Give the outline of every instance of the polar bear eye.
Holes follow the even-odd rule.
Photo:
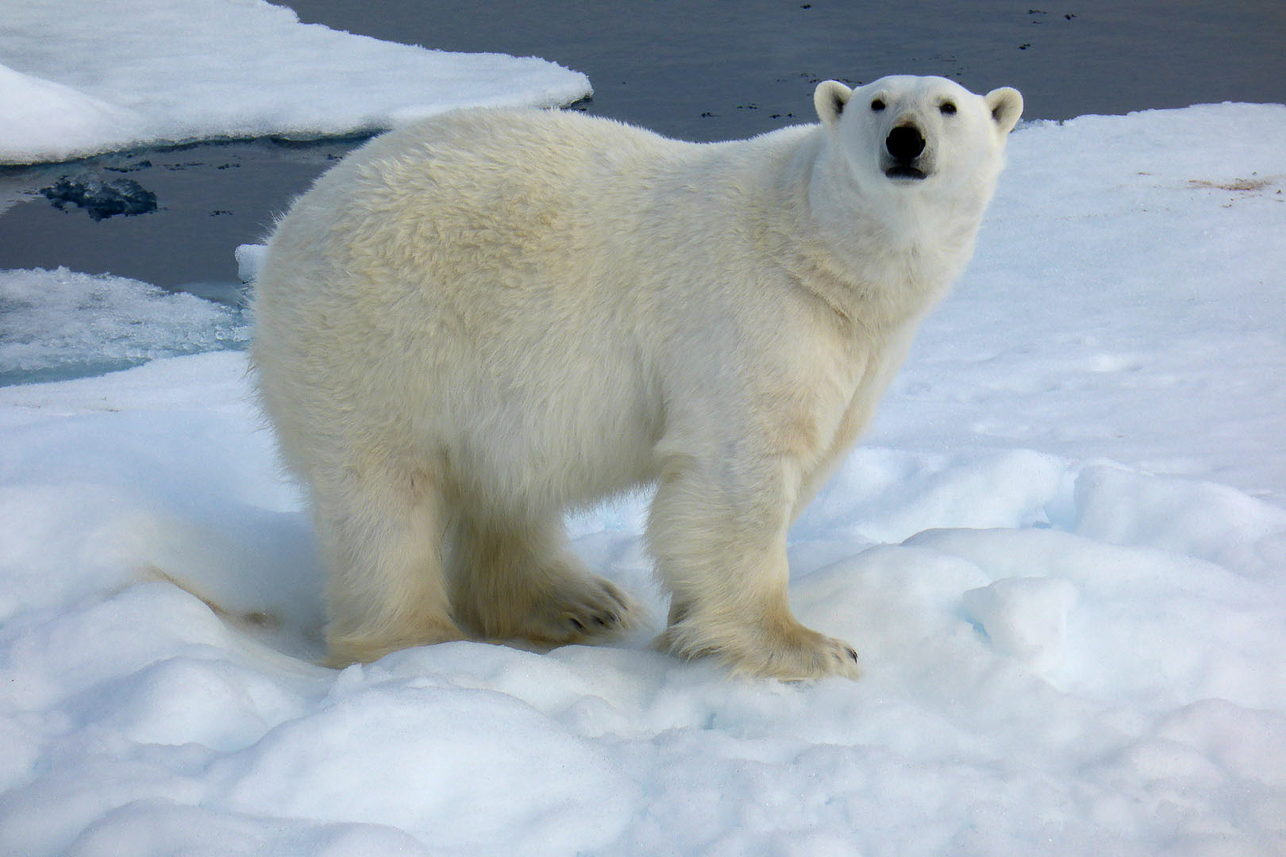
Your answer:
[[[954,115],[957,111],[957,106],[952,102],[949,101],[941,103],[940,107],[940,112],[944,115]]]
[[[878,112],[883,111],[886,107],[885,103],[882,99],[878,99],[873,100],[871,104],[871,108],[873,112]]]

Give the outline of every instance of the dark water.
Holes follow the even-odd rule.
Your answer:
[[[330,141],[304,146],[257,140],[242,143],[210,144],[109,155],[85,161],[20,169],[0,168],[0,190],[18,191],[26,199],[0,214],[0,268],[63,267],[87,273],[110,273],[218,299],[235,300],[237,274],[232,252],[238,244],[260,242],[288,201],[355,144],[351,141]],[[94,210],[48,198],[39,192],[58,188],[59,183],[118,182],[126,179],[154,195],[156,209],[144,214],[102,217]]]
[[[300,19],[375,37],[445,49],[542,56],[588,74],[596,90],[586,109],[692,140],[732,139],[811,119],[811,89],[817,80],[832,77],[858,83],[896,72],[948,76],[977,91],[1010,84],[1024,91],[1027,118],[1062,119],[1088,113],[1116,113],[1227,100],[1286,103],[1286,2],[1282,0],[1225,0],[1115,3],[1060,0],[1060,4],[910,0],[899,2],[741,0],[737,2],[504,0],[466,4],[428,0],[293,0]],[[355,141],[332,141],[306,146],[261,140],[115,155],[76,163],[0,170],[0,199],[16,195],[20,201],[0,213],[0,268],[68,266],[74,270],[134,277],[165,287],[225,298],[235,294],[234,246],[261,240],[277,213]],[[103,216],[40,190],[122,180],[155,197],[155,210],[132,216]]]

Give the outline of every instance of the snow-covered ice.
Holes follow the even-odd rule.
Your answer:
[[[280,477],[269,434],[251,403],[244,355],[234,349],[166,358],[102,377],[0,388],[0,826],[0,853],[31,855],[803,855],[1286,855],[1286,234],[1286,106],[1219,105],[1022,127],[969,274],[928,323],[869,434],[791,531],[792,603],[806,623],[858,645],[866,678],[793,685],[732,679],[714,663],[674,661],[647,648],[650,628],[618,644],[538,653],[473,642],[414,649],[338,672],[318,667],[321,587],[299,491]],[[33,325],[52,331],[64,316],[86,355],[113,353],[119,330],[94,331],[80,308],[90,295],[136,314],[143,350],[188,337],[165,297],[131,281],[54,272],[6,272],[3,295],[29,295]],[[665,616],[640,539],[647,497],[631,497],[576,517],[569,526],[583,558]]]
[[[258,244],[247,244],[236,247],[234,253],[238,268],[238,274],[243,283],[250,283],[255,279],[263,264],[267,249],[266,245]]]
[[[171,293],[148,283],[107,275],[92,275],[61,269],[0,270],[0,383],[86,375],[126,368],[152,359],[244,345],[250,337],[242,309],[206,301],[187,293]]]
[[[401,121],[458,106],[564,106],[591,93],[587,77],[542,59],[426,50],[300,23],[293,10],[256,0],[17,0],[4,4],[0,46],[0,164],[65,160],[133,146],[223,137],[253,137],[278,134],[304,138],[363,132],[390,127]]]
[[[979,588],[962,593],[962,606],[967,618],[976,623],[997,650],[1029,662],[1038,669],[1046,669],[1059,662],[1066,637],[1067,615],[1075,603],[1078,590],[1068,579],[1043,577],[1005,577]]]

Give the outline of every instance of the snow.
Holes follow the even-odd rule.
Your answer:
[[[199,328],[245,330],[221,307],[182,302],[134,281],[56,271],[0,274],[2,300],[21,304],[28,345],[45,368],[157,357],[124,372],[0,388],[0,825],[0,853],[32,855],[783,855],[1286,855],[1286,389],[1286,200],[1286,106],[1218,105],[1021,127],[970,272],[926,324],[873,429],[791,531],[792,602],[801,619],[860,648],[866,677],[798,684],[732,679],[716,663],[676,661],[647,648],[665,611],[640,540],[647,496],[624,498],[568,522],[579,554],[646,603],[653,625],[616,644],[538,652],[469,642],[414,649],[338,672],[320,667],[321,583],[299,490],[280,475],[270,435],[252,404],[244,353],[193,340]],[[249,276],[257,250],[238,253]]]
[[[0,270],[0,383],[86,375],[124,368],[160,357],[195,353],[244,344],[250,339],[247,322],[240,308],[212,303],[187,293],[171,293],[147,283],[113,276],[78,273],[63,269]]]
[[[984,632],[995,649],[1030,664],[1038,670],[1047,670],[1061,660],[1066,640],[1067,617],[1077,599],[1079,589],[1067,579],[1044,577],[1005,577],[983,587],[965,591],[961,596],[964,615]]]
[[[234,254],[238,267],[238,275],[243,283],[251,283],[256,278],[265,258],[267,246],[259,244],[249,244],[236,246]]]
[[[0,165],[65,160],[125,148],[212,138],[281,135],[303,138],[366,132],[462,105],[563,106],[591,94],[587,77],[544,60],[493,54],[459,54],[385,42],[302,23],[291,9],[256,0],[23,0],[6,5],[0,43]]]

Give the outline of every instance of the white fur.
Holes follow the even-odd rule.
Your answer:
[[[584,570],[564,542],[562,514],[640,484],[657,483],[647,541],[674,602],[661,645],[681,656],[715,654],[740,671],[789,679],[859,674],[854,650],[797,623],[787,605],[786,529],[864,426],[909,345],[915,326],[967,262],[1022,101],[1013,89],[979,97],[942,78],[895,77],[853,91],[833,81],[819,85],[815,100],[822,122],[734,142],[698,146],[576,113],[484,110],[453,112],[376,138],[317,181],[279,224],[257,284],[253,354],[264,408],[275,425],[286,462],[308,485],[329,576],[329,642],[333,663],[373,659],[399,647],[476,636],[564,643],[625,626],[632,609],[624,593]],[[879,159],[889,130],[908,121],[923,130],[927,179],[886,178]]]

